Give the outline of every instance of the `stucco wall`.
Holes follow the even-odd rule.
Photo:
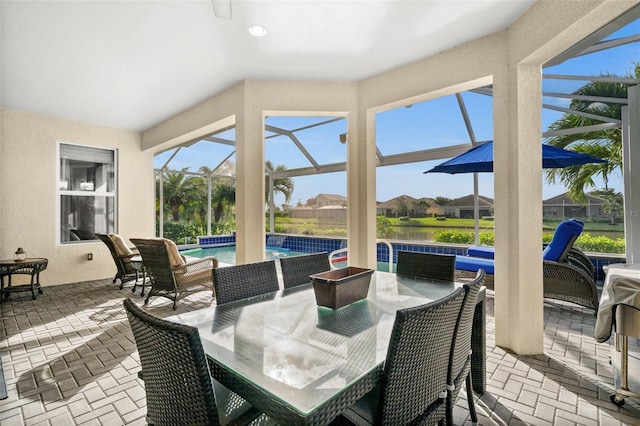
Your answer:
[[[141,152],[141,133],[104,127],[43,116],[27,112],[2,109],[2,135],[0,153],[0,185],[3,197],[0,206],[0,259],[11,259],[17,247],[23,247],[30,257],[45,257],[49,259],[48,269],[40,275],[43,286],[112,277],[116,272],[114,263],[105,245],[100,241],[61,246],[56,241],[56,214],[57,208],[56,181],[56,143],[62,142],[118,149],[118,196],[117,229],[125,238],[154,236],[153,210],[154,206],[152,152]],[[94,260],[88,262],[87,255],[91,251],[94,255]]]

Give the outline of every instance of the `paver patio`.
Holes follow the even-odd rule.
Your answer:
[[[28,293],[15,294],[1,303],[0,347],[9,397],[0,401],[0,425],[145,424],[145,394],[143,384],[136,376],[140,368],[136,348],[122,304],[123,298],[132,297],[138,304],[143,301],[138,292],[134,294],[127,288],[120,290],[108,280],[103,280],[46,287],[38,300],[32,301]],[[610,344],[598,344],[593,337],[595,321],[591,311],[557,303],[545,303],[545,354],[533,357],[514,355],[494,345],[493,293],[489,292],[487,316],[487,392],[478,402],[480,424],[636,425],[640,425],[640,405],[638,400],[629,399],[621,409],[608,401],[613,389],[613,370],[609,363]],[[213,302],[208,292],[201,292],[182,300],[174,312],[168,299],[154,298],[146,308],[162,317],[210,306]],[[455,412],[456,424],[470,424],[465,399],[462,394]]]

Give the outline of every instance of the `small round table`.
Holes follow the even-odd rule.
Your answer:
[[[132,267],[137,271],[142,274],[142,285],[141,296],[144,296],[145,292],[146,272],[144,267],[143,260],[141,255],[136,255],[132,257],[131,256],[130,260]],[[135,292],[138,285],[137,279],[133,287],[132,292]]]
[[[39,294],[43,294],[39,279],[39,274],[48,266],[48,259],[44,258],[29,258],[22,260],[4,260],[0,261],[0,293],[7,299],[11,292],[16,292],[31,291],[33,300],[37,300],[36,289]],[[12,286],[12,276],[21,274],[31,276],[30,284]],[[5,288],[5,276],[8,277],[7,281],[7,285]]]

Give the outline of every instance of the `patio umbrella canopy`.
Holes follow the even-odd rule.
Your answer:
[[[479,172],[493,172],[493,141],[490,141],[475,147],[451,159],[424,172],[425,173],[439,172],[453,174]],[[549,168],[562,168],[577,165],[595,163],[605,163],[607,161],[593,156],[559,148],[550,145],[542,144],[542,167],[546,169]]]

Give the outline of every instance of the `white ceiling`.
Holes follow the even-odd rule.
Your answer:
[[[288,0],[231,0],[233,17],[230,21],[214,17],[211,0],[191,1],[44,1],[1,0],[1,102],[5,107],[125,129],[144,130],[244,79],[289,80],[359,80],[436,53],[465,42],[506,28],[533,4],[535,0],[379,0]],[[261,24],[268,29],[267,37],[255,38],[247,33],[249,24]]]

